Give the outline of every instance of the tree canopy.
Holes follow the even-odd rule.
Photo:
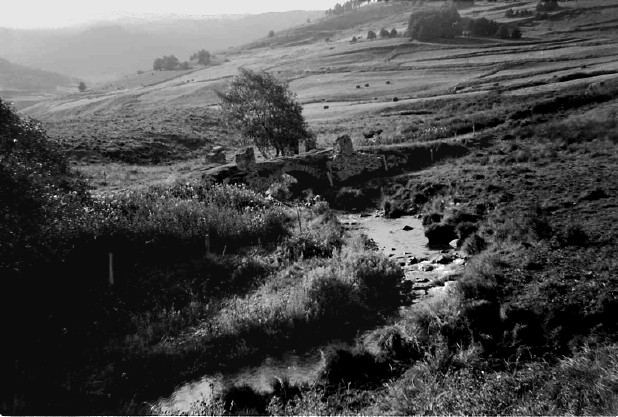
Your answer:
[[[266,72],[257,72],[241,67],[226,91],[217,93],[222,101],[222,107],[224,115],[228,122],[239,129],[244,137],[253,141],[256,146],[265,157],[269,157],[274,149],[276,156],[298,153],[299,143],[313,138],[302,115],[302,107],[296,98],[295,94],[291,92],[287,83]]]
[[[205,49],[201,49],[201,50],[191,55],[190,60],[197,60],[198,64],[205,65],[205,66],[210,64],[211,58],[211,54],[207,51]]]
[[[155,59],[153,66],[153,70],[166,70],[168,71],[177,69],[180,65],[178,58],[173,55],[168,56],[164,56],[160,58]]]
[[[408,24],[408,31],[411,38],[422,41],[426,41],[441,38],[452,38],[459,32],[456,23],[460,21],[460,16],[455,6],[453,5],[450,7],[445,7],[438,9],[423,10],[417,11],[411,14]]]

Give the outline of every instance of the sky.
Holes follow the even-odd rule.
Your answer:
[[[25,28],[57,28],[76,25],[99,19],[126,14],[132,15],[139,14],[169,14],[208,15],[258,13],[294,10],[325,10],[331,8],[338,0],[0,0],[0,27]]]

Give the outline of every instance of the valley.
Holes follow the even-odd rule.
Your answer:
[[[215,52],[212,65],[181,71],[148,71],[26,106],[18,114],[38,119],[57,152],[67,159],[67,170],[21,178],[59,178],[43,209],[30,211],[31,200],[16,207],[34,217],[0,231],[32,233],[4,251],[14,257],[7,294],[17,294],[6,309],[18,311],[26,300],[35,307],[10,329],[18,340],[6,367],[17,388],[0,403],[11,414],[49,414],[336,415],[489,415],[615,414],[618,409],[617,247],[618,223],[618,5],[612,0],[561,1],[557,10],[543,14],[536,11],[537,1],[516,1],[476,1],[457,10],[462,19],[490,19],[522,30],[518,40],[470,34],[421,42],[405,36],[410,15],[439,4],[411,2],[370,3],[348,13],[320,18],[248,43]],[[367,166],[365,175],[314,180],[293,170],[281,175],[256,151],[257,165],[241,169],[234,158],[251,143],[224,122],[219,95],[242,67],[270,72],[289,83],[321,153],[334,161],[341,136],[349,135],[356,155],[384,155],[384,171]],[[395,29],[399,36],[368,40],[368,32]],[[220,146],[227,163],[207,159]],[[505,17],[506,10],[529,11],[518,17]],[[64,276],[58,283],[45,280],[46,273]],[[316,150],[293,157],[315,159]],[[29,230],[33,222],[52,226]]]

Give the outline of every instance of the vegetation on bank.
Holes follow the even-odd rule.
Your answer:
[[[379,340],[380,352],[368,352],[364,341],[355,350],[335,352],[337,360],[326,362],[323,375],[313,386],[280,388],[275,384],[272,394],[245,402],[232,391],[222,397],[224,401],[210,406],[229,413],[266,412],[277,415],[334,414],[408,415],[413,414],[615,415],[618,375],[615,313],[618,309],[616,262],[612,254],[616,249],[615,184],[605,180],[618,165],[615,151],[618,140],[615,114],[610,107],[604,111],[528,124],[503,132],[504,137],[470,155],[396,181],[386,190],[391,202],[410,206],[410,213],[422,213],[430,240],[434,224],[449,228],[449,238],[458,238],[459,249],[472,256],[461,279],[446,290],[446,296],[415,305],[394,327],[379,328],[362,339]],[[362,375],[354,372],[359,368],[370,369]],[[229,399],[237,399],[236,408],[230,406]]]
[[[240,364],[273,349],[306,348],[326,338],[353,333],[372,319],[376,312],[390,310],[398,304],[401,270],[379,255],[364,241],[349,241],[326,203],[318,202],[302,212],[300,228],[295,214],[275,201],[238,184],[233,186],[192,183],[93,197],[86,191],[86,184],[70,170],[62,154],[38,124],[23,120],[2,102],[2,150],[0,190],[3,220],[0,253],[3,294],[8,296],[3,305],[3,324],[14,341],[2,362],[3,378],[14,388],[2,393],[2,410],[14,413],[42,413],[143,412],[143,402],[163,394],[183,379],[233,359]]]

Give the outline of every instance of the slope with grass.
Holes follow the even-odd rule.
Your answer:
[[[414,5],[374,4],[356,14],[325,19],[225,53],[218,65],[171,76],[150,75],[38,104],[24,111],[43,120],[52,140],[47,142],[40,127],[33,133],[13,115],[6,119],[20,128],[0,133],[8,150],[16,133],[53,145],[52,166],[39,165],[26,146],[0,161],[14,184],[33,184],[7,212],[19,233],[2,242],[4,269],[15,277],[27,277],[5,293],[15,294],[4,317],[23,315],[10,324],[15,337],[10,360],[2,362],[15,390],[2,396],[2,407],[15,413],[144,413],[145,403],[171,391],[176,384],[211,370],[257,362],[268,353],[315,346],[335,334],[359,335],[355,349],[327,353],[318,380],[311,386],[295,386],[280,380],[269,394],[237,390],[210,404],[198,404],[195,413],[359,414],[616,414],[616,260],[616,197],[618,84],[615,65],[618,36],[610,21],[618,8],[609,0],[580,0],[546,19],[518,18],[525,36],[519,40],[464,38],[425,44],[400,38],[350,43],[351,36],[404,25]],[[391,178],[378,178],[329,193],[331,206],[349,210],[381,206],[386,216],[421,215],[428,238],[444,244],[456,239],[460,255],[468,260],[463,275],[438,298],[397,311],[404,299],[415,299],[399,268],[375,252],[367,240],[350,238],[324,203],[311,196],[292,209],[244,187],[204,184],[199,181],[208,167],[201,157],[213,144],[224,144],[231,154],[240,140],[220,124],[214,89],[223,87],[239,65],[274,71],[287,78],[304,105],[305,115],[324,147],[343,132],[351,135],[356,145],[389,146],[454,137],[470,149],[465,156]],[[460,11],[463,16],[494,18],[505,23],[504,8],[534,9],[533,1],[481,2]],[[71,173],[64,155],[92,180],[93,193]],[[109,288],[109,251],[115,254],[117,284]]]

